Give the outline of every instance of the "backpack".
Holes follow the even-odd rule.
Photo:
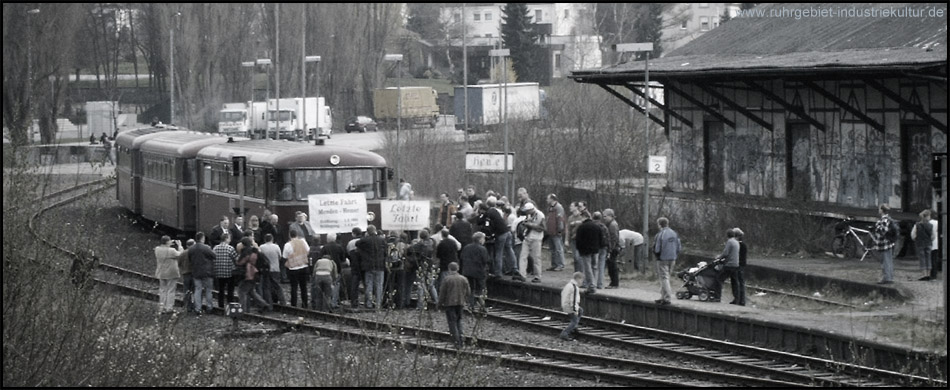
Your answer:
[[[402,259],[399,252],[399,248],[393,244],[388,244],[388,254],[386,258],[386,263],[389,269],[394,270],[402,269],[403,263]]]
[[[517,224],[516,229],[516,235],[519,240],[524,241],[529,228],[525,225],[525,221],[522,221]]]
[[[257,254],[257,260],[255,265],[257,269],[261,272],[267,272],[270,270],[269,267],[269,263],[265,256],[261,255],[259,251],[255,250],[255,252],[253,252]]]

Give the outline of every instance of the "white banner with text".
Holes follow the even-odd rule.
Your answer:
[[[353,227],[358,227],[365,232],[367,225],[367,205],[365,193],[341,193],[339,194],[313,194],[308,196],[308,201],[310,213],[310,224],[316,234],[337,233],[350,233]]]
[[[430,201],[381,201],[381,218],[380,225],[383,230],[420,230],[428,226],[429,221],[430,205]]]

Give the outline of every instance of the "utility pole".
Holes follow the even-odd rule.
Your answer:
[[[510,191],[509,183],[513,181],[509,179],[509,166],[508,162],[509,148],[509,136],[507,116],[507,57],[510,56],[510,49],[495,49],[488,52],[491,57],[502,57],[504,100],[500,108],[502,111],[502,120],[504,124],[504,166],[505,194],[510,199],[514,199],[513,195]]]
[[[306,11],[307,6],[305,2],[302,6],[304,10],[303,17],[303,26],[301,30],[301,94],[303,105],[302,111],[303,117],[301,121],[303,125],[301,130],[306,133],[310,129],[306,128],[308,124],[306,112],[307,109],[306,98],[306,26],[307,22]]]
[[[279,3],[275,3],[275,51],[274,64],[276,69],[275,78],[276,112],[276,122],[275,135],[274,139],[279,139],[280,129],[280,85],[279,46],[279,12],[280,10]]]
[[[653,43],[649,42],[647,43],[636,43],[618,44],[614,47],[616,51],[621,53],[628,52],[646,52],[645,64],[644,87],[644,91],[645,109],[644,114],[646,125],[646,135],[644,151],[643,190],[642,206],[643,210],[642,229],[642,233],[647,243],[648,242],[649,222],[649,174],[650,139],[652,135],[651,122],[649,115],[651,107],[650,103],[649,70],[649,56],[653,49]]]
[[[466,4],[462,2],[462,27],[463,65],[463,80],[464,102],[464,124],[463,128],[464,134],[464,145],[465,155],[467,156],[469,149],[469,113],[468,76],[467,45],[467,26],[465,12],[466,8]],[[468,171],[466,171],[466,184],[468,181]]]

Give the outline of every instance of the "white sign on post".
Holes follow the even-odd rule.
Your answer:
[[[466,154],[465,166],[465,170],[471,172],[504,172],[505,168],[505,156],[503,152],[501,153],[470,153]],[[514,153],[509,153],[507,157],[508,163],[508,171],[514,171]]]
[[[667,163],[666,156],[649,156],[648,173],[655,174],[663,174],[667,173]]]
[[[381,201],[381,216],[380,225],[383,230],[420,230],[428,226],[429,222],[430,201],[409,201],[403,200],[401,201]]]
[[[316,234],[337,233],[350,233],[353,227],[358,227],[365,232],[367,225],[367,205],[365,193],[341,193],[339,194],[313,194],[308,196],[308,201],[310,213],[310,224]]]

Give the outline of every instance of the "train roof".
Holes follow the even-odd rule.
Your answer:
[[[152,135],[142,143],[140,149],[144,152],[151,152],[175,157],[188,158],[194,158],[200,150],[210,145],[224,143],[228,142],[229,137],[217,134],[188,131],[172,131],[170,132],[163,132]],[[247,138],[235,137],[234,140],[243,140]]]
[[[137,148],[143,142],[151,137],[149,135],[163,132],[172,131],[173,129],[162,127],[144,127],[135,129],[124,131],[117,134],[115,142],[117,146],[121,146],[133,149]]]
[[[317,145],[287,141],[267,140],[254,140],[209,146],[198,152],[198,158],[205,160],[231,161],[232,156],[246,156],[248,165],[259,165],[279,169],[310,168],[322,168],[336,166],[364,166],[381,167],[386,166],[386,160],[381,156],[375,153],[356,148],[333,145]],[[331,164],[331,156],[338,156],[339,160],[338,165]]]

